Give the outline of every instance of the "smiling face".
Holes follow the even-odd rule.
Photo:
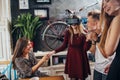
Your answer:
[[[29,53],[31,50],[32,46],[30,41],[28,41],[28,43],[24,50],[24,53]]]
[[[92,16],[89,16],[87,20],[87,24],[88,30],[92,30],[96,29],[97,20],[93,19]]]
[[[76,25],[71,25],[72,28],[75,29],[80,26]]]
[[[118,0],[103,0],[103,9],[108,15],[112,15],[115,16],[119,14],[120,10],[120,1]]]

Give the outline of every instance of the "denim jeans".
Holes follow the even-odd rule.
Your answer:
[[[94,54],[90,53],[88,53],[88,59],[93,62],[95,62],[95,58]]]
[[[93,80],[106,80],[107,76],[107,75],[101,73],[95,70],[94,71],[94,75]]]

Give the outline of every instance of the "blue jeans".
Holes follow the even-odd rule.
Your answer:
[[[90,53],[88,53],[88,59],[93,62],[95,62],[95,58],[94,54]]]
[[[94,75],[93,80],[106,80],[107,76],[107,75],[101,73],[95,70],[94,71]]]

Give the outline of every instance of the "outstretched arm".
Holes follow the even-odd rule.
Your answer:
[[[50,56],[47,54],[44,56],[43,56],[41,60],[39,60],[37,64],[32,67],[32,73],[34,73],[37,69],[38,71],[38,69],[45,61],[49,59]]]

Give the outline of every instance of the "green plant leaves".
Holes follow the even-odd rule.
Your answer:
[[[36,17],[31,16],[33,15],[29,13],[23,13],[19,15],[18,15],[17,19],[15,21],[14,26],[14,30],[13,28],[12,33],[14,33],[16,31],[20,33],[19,35],[17,32],[16,37],[24,37],[22,36],[29,38],[27,39],[33,40],[34,36],[36,35],[36,31],[42,24],[42,23],[39,18],[40,17],[34,16]]]

